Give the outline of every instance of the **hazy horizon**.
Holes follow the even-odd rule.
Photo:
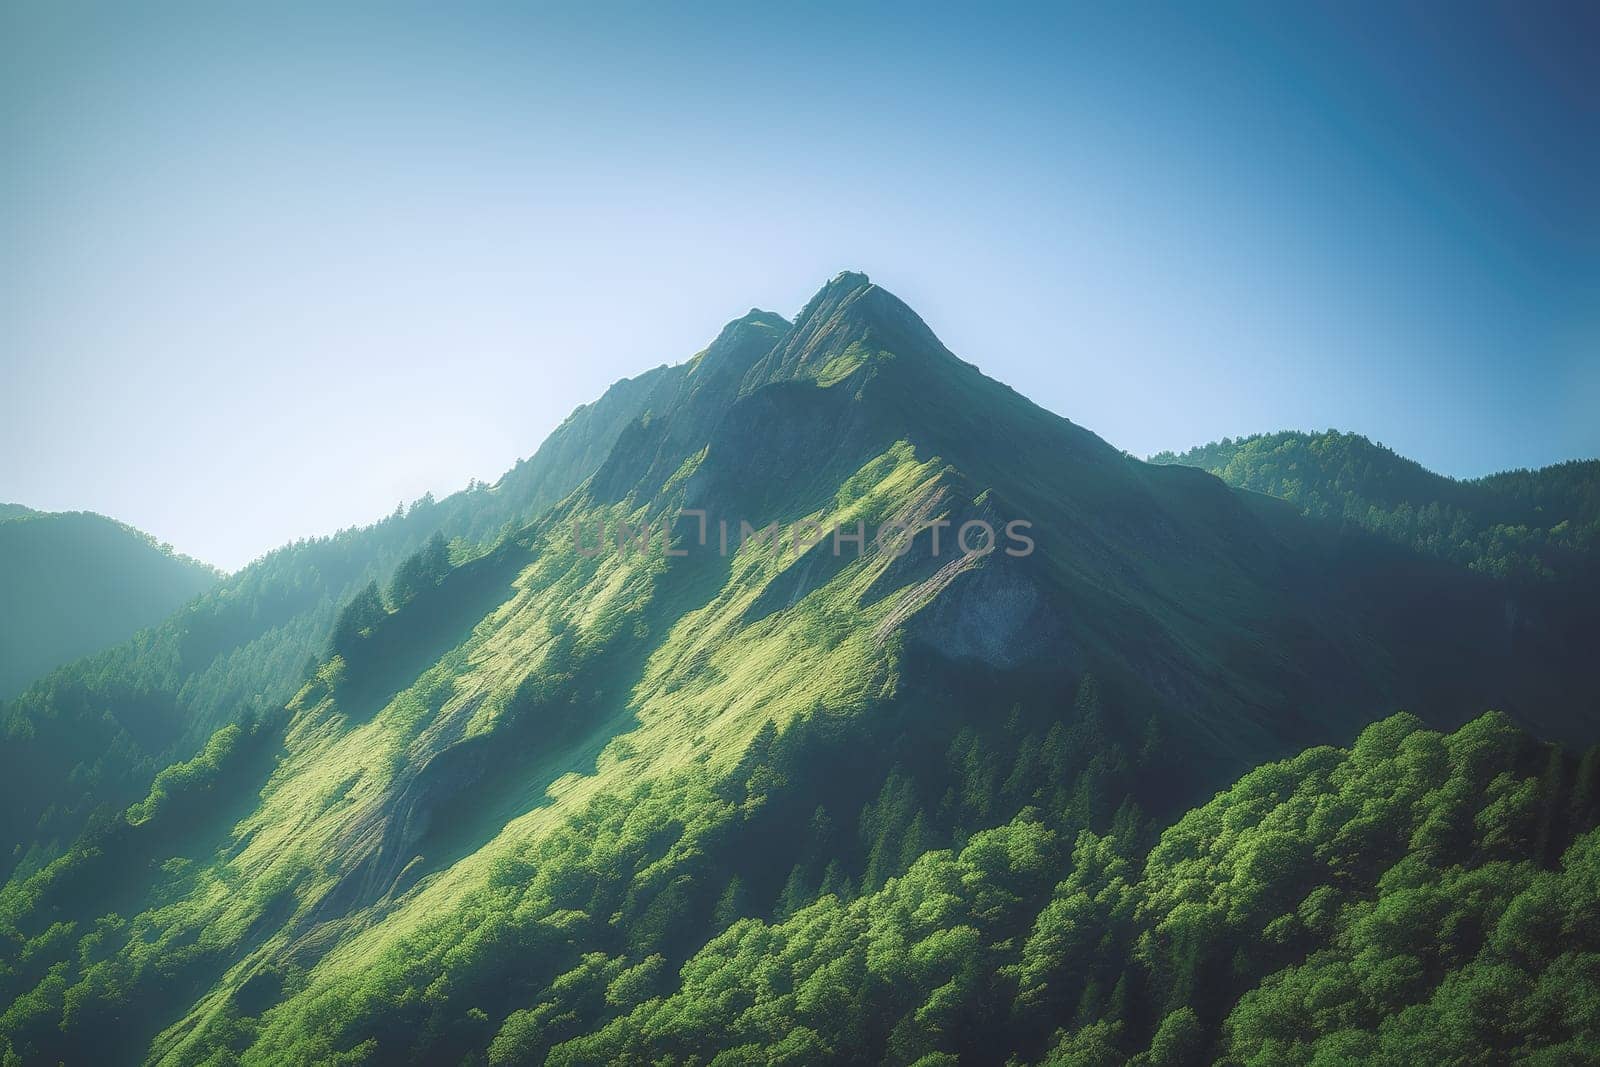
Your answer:
[[[1464,478],[1600,453],[1600,77],[1587,59],[1600,14],[1577,3],[1525,9],[1429,4],[1354,12],[1235,4],[1206,10],[1011,7],[995,12],[822,5],[790,12],[707,5],[687,14],[623,7],[578,11],[383,6],[131,9],[94,3],[0,9],[0,236],[7,248],[0,298],[0,499],[43,510],[97,510],[229,571],[286,542],[376,520],[402,502],[496,478],[610,382],[689,357],[751,305],[791,315],[839,269],[861,270],[914,307],[956,355],[1137,456],[1284,428],[1359,432],[1438,472]]]
[[[392,505],[387,511],[380,511],[333,528],[309,530],[294,534],[281,541],[263,547],[252,555],[231,565],[226,565],[202,558],[188,551],[180,544],[167,542],[175,552],[197,559],[201,563],[216,567],[228,573],[233,573],[271,552],[300,539],[330,536],[346,529],[363,527],[382,520],[395,509]],[[493,484],[518,462],[532,455],[544,439],[570,411],[563,415],[525,451],[512,457],[505,467],[488,475],[470,474],[442,488],[428,487],[417,495],[396,500],[395,506],[408,506],[427,493],[440,498],[469,487],[474,482]],[[1338,426],[1318,427],[1305,426],[1301,427],[1280,426],[1243,431],[1233,434],[1224,434],[1202,441],[1194,441],[1190,445],[1170,446],[1149,452],[1135,453],[1140,459],[1146,459],[1157,452],[1166,451],[1181,453],[1191,447],[1214,443],[1224,438],[1236,438],[1285,431],[1300,431],[1314,434],[1329,430],[1344,432],[1360,433],[1360,431]],[[35,511],[48,512],[71,511],[96,511],[91,508],[40,508],[25,501],[0,500],[0,505],[17,504]],[[1476,477],[1482,477],[1518,468],[1506,466],[1485,471],[1480,474],[1459,476],[1440,471],[1435,472],[1469,480]],[[618,379],[603,386],[593,396],[574,402],[574,409],[598,399],[606,389],[624,379]],[[1553,460],[1543,466],[1560,463],[1572,459],[1598,459],[1599,455],[1567,457]],[[650,364],[622,377],[630,379],[646,372],[661,364]],[[792,322],[801,308],[797,307],[789,311],[777,311]],[[685,362],[693,356],[693,352],[685,354],[681,359],[666,360],[668,364]],[[1390,447],[1387,442],[1371,437],[1378,446]],[[121,522],[129,521],[113,514],[106,516]],[[1403,458],[1412,459],[1416,458],[1400,452]],[[858,271],[871,278],[870,271]],[[764,311],[776,311],[772,308],[758,308]],[[1116,441],[1107,441],[1114,446],[1120,447]],[[138,529],[143,529],[135,523],[128,523]],[[1085,425],[1086,429],[1095,430],[1092,425]],[[739,316],[730,314],[729,321]],[[931,327],[938,333],[937,327],[930,323]],[[1038,397],[1028,398],[1038,403]],[[707,344],[712,339],[708,335]],[[144,530],[148,534],[154,531]],[[167,540],[158,536],[158,540]]]

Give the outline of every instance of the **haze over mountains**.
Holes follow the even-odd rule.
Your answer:
[[[216,582],[219,576],[211,567],[172,552],[149,536],[113,520],[87,512],[41,513],[16,504],[0,504],[0,701],[16,694],[29,682],[53,668],[131,637],[136,630],[160,622],[178,606]]]
[[[0,831],[9,881],[0,897],[0,1040],[22,1062],[902,1062],[1308,1060],[1315,1054],[1432,1056],[1467,1048],[1561,1054],[1600,1038],[1593,912],[1600,761],[1544,742],[1594,742],[1600,720],[1594,585],[1595,464],[1453,484],[1351,438],[1281,434],[1144,463],[983,375],[948,350],[914,311],[859,273],[826,284],[793,319],[752,309],[690,360],[616,384],[494,485],[420,503],[371,527],[284,547],[222,582],[137,639],[47,677],[4,708]],[[726,554],[694,542],[685,511],[740,525],[913,531],[904,554],[737,540]],[[1462,1030],[1463,1004],[1497,981],[1549,1025]],[[574,528],[672,528],[678,553],[579,552]],[[950,530],[1028,521],[1031,554],[951,552]],[[1322,1015],[1300,1010],[1313,987],[1328,992]]]

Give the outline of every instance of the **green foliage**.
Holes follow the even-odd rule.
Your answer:
[[[329,644],[330,655],[339,655],[349,659],[353,656],[363,640],[369,637],[386,616],[387,612],[380,595],[376,579],[355,595],[340,611],[334,624]]]
[[[1575,789],[1579,760],[1533,742],[1492,714],[1443,736],[1402,715],[1371,726],[1348,751],[1322,747],[1256,770],[1170,827],[1147,849],[1115,819],[1102,830],[1076,829],[1075,788],[1047,792],[1064,808],[1016,807],[997,783],[988,802],[1006,821],[972,832],[924,809],[931,847],[863,894],[811,887],[812,865],[829,856],[859,871],[884,862],[879,831],[925,795],[1002,778],[1037,790],[1050,780],[1021,773],[1041,746],[1025,706],[992,733],[955,732],[942,761],[892,769],[859,808],[859,850],[844,850],[825,807],[800,818],[799,863],[768,908],[750,904],[746,885],[773,886],[757,843],[776,806],[806,810],[806,770],[835,745],[862,743],[801,726],[756,737],[743,760],[715,781],[684,773],[593,805],[569,827],[499,866],[483,891],[309,1000],[276,978],[282,1002],[243,1030],[247,1063],[380,1057],[397,1042],[435,1059],[480,1054],[494,1063],[784,1060],[907,1063],[1006,1058],[1051,1063],[1319,1062],[1360,1055],[1397,1062],[1569,1055],[1600,1042],[1600,839],[1594,807]],[[138,934],[113,917],[82,938],[83,977],[58,969],[18,1000],[0,1023],[14,1048],[36,1047],[54,1013],[76,1034],[110,1005],[145,1001],[139,960],[202,960],[177,944],[105,958],[107,940]],[[1559,864],[1546,867],[1533,853],[1538,823],[1548,822]],[[1105,709],[1085,685],[1070,721],[1086,730],[1084,711]],[[746,804],[753,781],[780,781],[758,806]],[[685,932],[707,939],[686,953]],[[986,773],[996,755],[1008,774]],[[72,932],[43,930],[43,944]]]
[[[974,834],[960,852],[931,851],[873,893],[850,902],[828,894],[775,923],[738,921],[682,965],[678,990],[664,1000],[648,995],[592,1033],[554,1046],[552,1063],[675,1061],[745,1048],[771,1049],[801,1031],[827,1059],[912,1063],[931,1055],[1002,1059],[1005,1051],[1050,1062],[1190,1063],[1224,1052],[1230,1062],[1310,1062],[1381,1053],[1387,1062],[1473,1061],[1592,1047],[1600,1038],[1600,935],[1592,922],[1600,906],[1600,832],[1579,836],[1557,870],[1540,867],[1505,829],[1520,816],[1497,802],[1494,781],[1514,781],[1537,810],[1559,811],[1569,798],[1547,793],[1534,771],[1544,753],[1491,716],[1444,738],[1401,716],[1370,728],[1350,753],[1325,748],[1256,771],[1163,834],[1137,876],[1134,861],[1090,830],[1081,832],[1069,862],[1031,809],[999,829]],[[1424,859],[1412,846],[1418,826],[1440,819],[1464,820],[1474,831],[1449,852]],[[1052,1039],[1050,1033],[1077,1002],[1077,1021]],[[1072,873],[1051,888],[1053,872],[1064,865]],[[1563,819],[1563,840],[1577,828]]]
[[[451,567],[450,553],[443,532],[435,532],[424,546],[399,564],[391,581],[387,598],[391,608],[400,609],[419,595],[437,586],[448,573]],[[334,633],[340,632],[337,624]]]
[[[1517,470],[1471,481],[1458,481],[1437,475],[1358,435],[1330,431],[1320,434],[1285,432],[1227,439],[1178,454],[1166,452],[1150,457],[1153,463],[1202,467],[1232,485],[1288,500],[1313,517],[1347,522],[1423,552],[1497,577],[1514,579],[1595,578],[1595,549],[1600,546],[1600,461],[1571,461],[1535,471]]]
[[[146,798],[128,809],[127,820],[136,825],[154,818],[177,798],[213,790],[245,737],[240,724],[230,724],[215,733],[200,754],[193,759],[164,768],[156,777]]]

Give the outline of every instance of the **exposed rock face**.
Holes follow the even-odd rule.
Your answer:
[[[390,893],[403,870],[415,857],[415,847],[430,828],[434,812],[444,803],[468,789],[480,778],[491,756],[483,739],[461,737],[466,725],[481,703],[482,695],[465,703],[454,714],[439,720],[416,743],[411,758],[387,790],[385,798],[349,827],[341,845],[342,874],[338,885],[324,898],[312,919],[352,912],[377,902]]]
[[[949,564],[951,576],[929,607],[912,618],[909,633],[951,660],[975,660],[991,667],[1009,669],[1048,657],[1052,666],[1072,668],[1080,653],[1066,639],[1063,623],[1055,607],[1023,565],[999,552],[982,557],[967,557]]]

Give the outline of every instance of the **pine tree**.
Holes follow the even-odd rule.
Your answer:
[[[746,890],[743,879],[735,874],[729,881],[713,912],[713,922],[715,930],[722,931],[747,914]]]
[[[796,864],[792,869],[781,891],[773,912],[775,920],[783,920],[788,918],[812,901],[813,896],[808,885],[802,865]]]
[[[331,652],[344,656],[348,660],[360,643],[387,614],[383,604],[377,583],[374,579],[342,609],[335,624],[330,643]]]

